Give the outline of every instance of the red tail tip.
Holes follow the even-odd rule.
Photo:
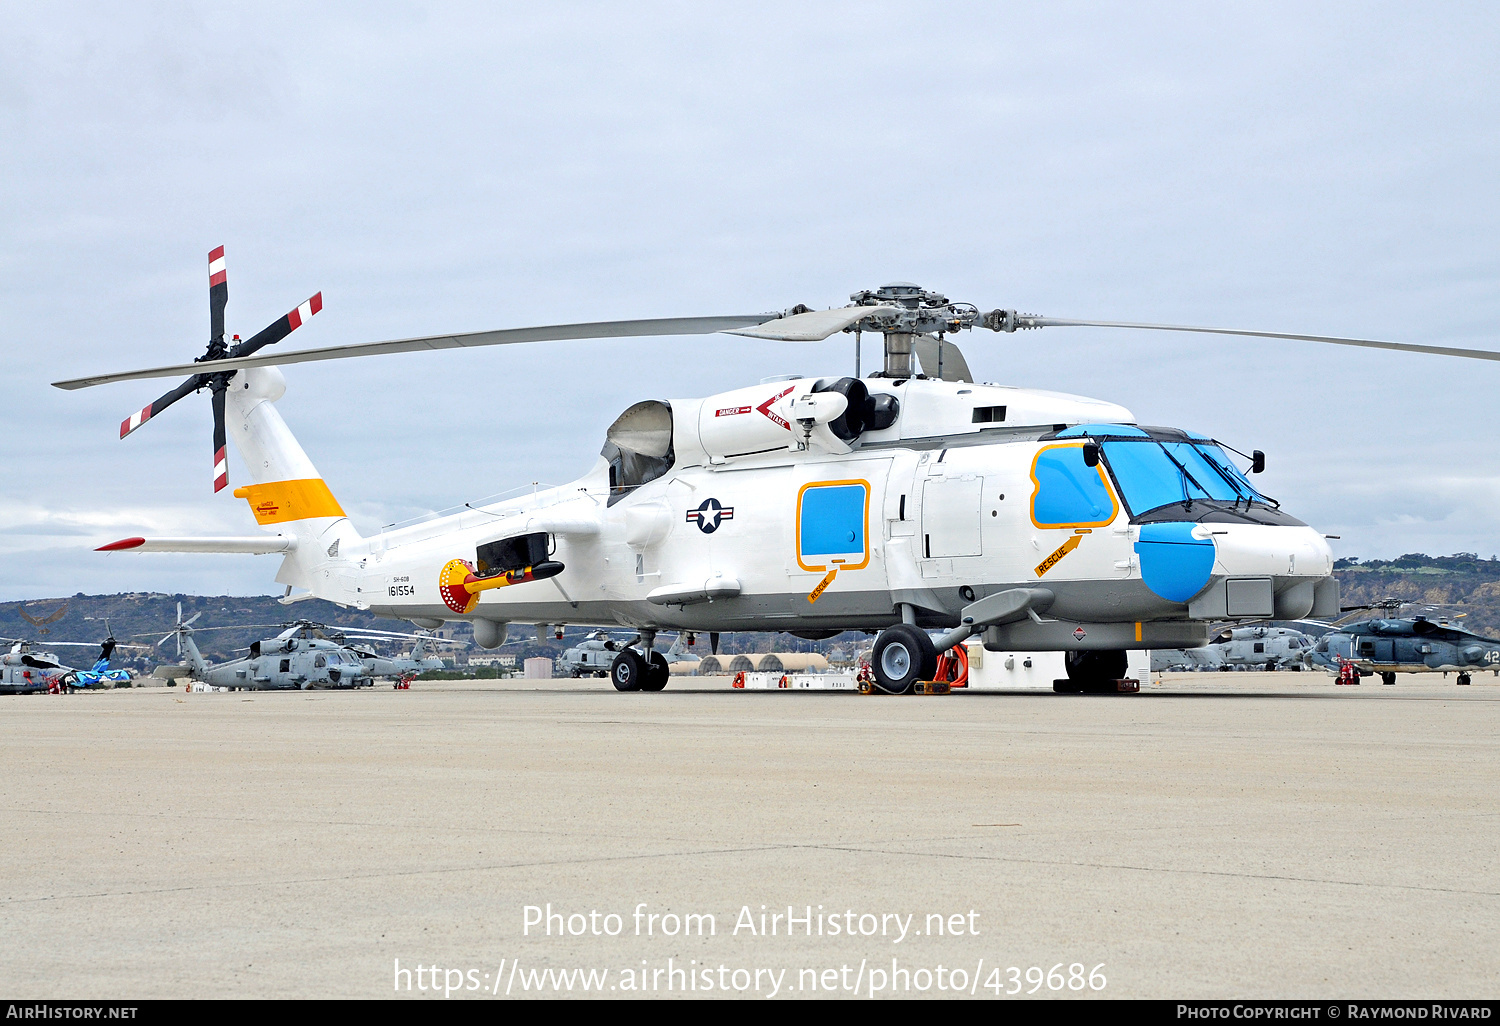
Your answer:
[[[125,550],[138,547],[145,544],[145,538],[141,537],[132,537],[116,541],[99,547],[94,551],[114,551]]]

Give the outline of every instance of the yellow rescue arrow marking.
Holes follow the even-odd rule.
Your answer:
[[[811,603],[815,602],[833,581],[838,571],[838,567],[834,566],[819,583],[808,596],[808,601]]]
[[[1039,564],[1035,569],[1037,576],[1042,577],[1070,552],[1077,548],[1081,541],[1083,534],[1090,532],[1079,531],[1067,539],[1062,545]]]

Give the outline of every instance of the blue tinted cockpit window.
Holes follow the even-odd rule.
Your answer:
[[[1037,527],[1082,527],[1101,526],[1110,522],[1118,512],[1118,505],[1103,473],[1103,466],[1088,467],[1083,458],[1083,446],[1075,444],[1048,447],[1039,451],[1033,463],[1032,476],[1035,486],[1032,498],[1032,518]]]
[[[1206,500],[1236,503],[1267,502],[1246,480],[1219,447],[1207,442],[1109,440],[1102,445],[1105,459],[1131,511],[1136,515],[1170,504]]]

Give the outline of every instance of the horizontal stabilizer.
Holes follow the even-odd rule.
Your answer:
[[[117,551],[144,552],[211,553],[259,554],[292,552],[298,545],[295,537],[262,535],[241,537],[156,538],[133,537],[122,539],[99,547],[96,551],[110,552]]]

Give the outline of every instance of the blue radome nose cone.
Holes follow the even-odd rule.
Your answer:
[[[1139,538],[1134,548],[1139,557],[1143,582],[1156,594],[1169,601],[1186,602],[1202,591],[1211,576],[1216,552],[1213,540],[1193,538],[1192,531],[1197,525],[1185,522],[1167,522],[1142,525]]]

